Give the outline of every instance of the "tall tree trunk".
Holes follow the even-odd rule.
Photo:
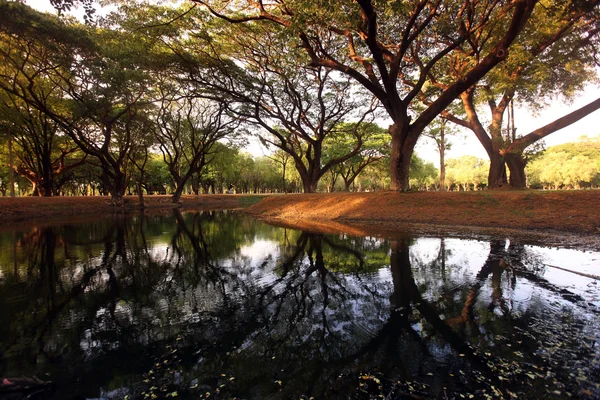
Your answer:
[[[313,180],[309,178],[308,179],[304,179],[302,180],[303,188],[303,192],[306,193],[315,193],[317,188],[318,182],[318,180]]]
[[[143,194],[143,188],[141,182],[143,178],[143,175],[136,183],[138,195],[139,202],[140,206],[139,206],[142,211],[145,207],[144,199]]]
[[[439,146],[440,164],[440,191],[445,191],[445,150],[446,146],[445,139],[445,128],[446,120],[442,118],[442,123],[440,131],[440,142]]]
[[[115,174],[114,179],[112,183],[110,191],[111,199],[111,204],[116,207],[123,207],[124,205],[125,181],[125,177],[123,173],[119,172]]]
[[[523,157],[521,153],[507,153],[504,158],[509,169],[510,173],[510,184],[512,188],[518,189],[522,189],[526,188],[526,176],[525,171],[526,161]]]
[[[51,178],[50,176],[47,180],[47,178],[43,178],[41,182],[37,184],[39,195],[45,197],[49,197],[53,196],[54,192],[54,183]]]
[[[488,189],[493,189],[500,188],[506,185],[507,181],[505,161],[501,154],[498,152],[494,151],[490,157],[490,165],[488,177]]]
[[[391,190],[400,191],[409,191],[410,166],[411,158],[417,141],[412,138],[419,135],[408,136],[408,125],[401,126],[400,124],[395,123],[387,129],[391,136],[391,149],[390,168]]]
[[[11,197],[15,197],[15,181],[13,165],[14,165],[13,154],[12,142],[12,138],[13,137],[9,136],[8,144],[9,158],[9,169],[10,191],[10,195]]]
[[[176,204],[179,203],[182,193],[183,195],[184,185],[178,182],[177,181],[176,188],[176,189],[173,194],[171,199],[172,203]]]
[[[298,165],[298,161],[296,161],[296,168],[300,176],[304,193],[315,193],[317,188],[318,183],[320,178],[318,169],[313,165],[309,165],[308,169],[302,165]]]

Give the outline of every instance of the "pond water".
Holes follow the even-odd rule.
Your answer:
[[[228,398],[264,399],[381,398],[600,398],[600,281],[555,267],[600,276],[600,253],[541,247],[500,238],[474,239],[404,234],[392,237],[328,235],[274,227],[233,212],[175,212],[169,215],[109,218],[97,222],[0,232],[0,377],[35,377],[40,380],[19,392],[0,386],[0,396],[67,399]]]

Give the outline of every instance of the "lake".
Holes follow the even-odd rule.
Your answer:
[[[447,398],[600,398],[600,281],[600,253],[552,247],[498,237],[441,236],[437,231],[365,237],[323,234],[271,226],[235,212],[219,211],[109,217],[93,222],[1,231],[0,241],[0,377],[25,379],[16,386],[0,386],[0,397],[54,399],[240,398],[244,399]]]

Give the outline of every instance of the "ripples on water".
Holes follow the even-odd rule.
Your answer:
[[[497,238],[473,240],[404,234],[389,238],[318,234],[273,227],[233,213],[207,212],[113,219],[89,224],[65,225],[0,234],[0,377],[37,377],[53,385],[36,385],[27,392],[10,393],[0,386],[0,394],[18,398],[37,393],[38,398],[235,398],[447,398],[528,398],[599,397],[599,336],[600,281],[553,267],[598,275],[600,253],[544,248]]]

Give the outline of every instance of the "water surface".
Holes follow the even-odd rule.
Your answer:
[[[232,212],[175,213],[170,215],[120,217],[87,224],[63,225],[0,233],[0,377],[36,377],[52,384],[27,389],[39,398],[257,398],[483,398],[594,398],[600,396],[599,332],[600,282],[554,266],[600,276],[600,253],[541,247],[502,238],[472,239],[404,234],[389,238],[320,234],[273,227]]]

